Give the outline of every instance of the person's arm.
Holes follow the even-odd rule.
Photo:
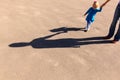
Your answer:
[[[91,10],[91,9],[90,7],[84,15],[85,17]]]
[[[106,0],[100,7],[101,8],[105,6],[110,0]]]

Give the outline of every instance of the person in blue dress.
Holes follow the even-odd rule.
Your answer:
[[[87,32],[90,28],[91,24],[94,22],[95,18],[97,12],[101,12],[103,7],[104,6],[111,0],[107,0],[100,6],[99,7],[99,2],[98,1],[94,1],[93,6],[92,4],[92,8],[91,6],[84,15],[85,17],[87,14],[86,20],[87,22],[87,26],[86,26],[84,31]]]

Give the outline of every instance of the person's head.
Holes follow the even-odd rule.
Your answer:
[[[99,4],[99,2],[98,1],[94,1],[93,6],[92,4],[93,9],[94,7],[95,9],[100,7]]]

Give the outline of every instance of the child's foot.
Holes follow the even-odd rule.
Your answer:
[[[90,30],[85,28],[84,31],[85,32],[89,31]]]

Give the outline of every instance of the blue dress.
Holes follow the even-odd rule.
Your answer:
[[[102,10],[102,8],[99,8],[95,9],[91,7],[90,7],[86,13],[87,14],[88,14],[86,18],[86,21],[89,22],[94,22],[96,13],[99,12],[103,11]]]

